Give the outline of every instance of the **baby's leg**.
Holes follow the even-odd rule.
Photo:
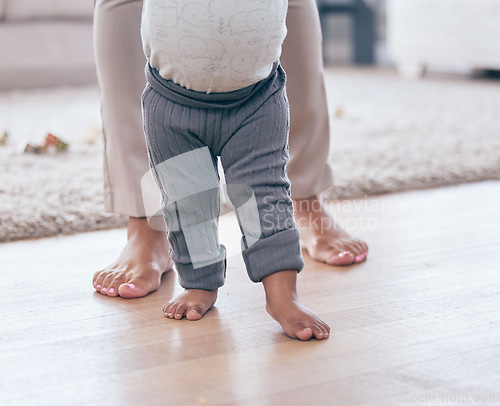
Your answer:
[[[179,282],[186,290],[166,303],[163,309],[166,316],[173,319],[181,319],[185,316],[189,320],[199,320],[214,304],[217,297],[217,289],[223,285],[225,277],[225,248],[218,243],[217,226],[219,211],[219,182],[216,166],[216,159],[197,134],[203,132],[196,126],[205,121],[198,110],[175,103],[148,87],[143,96],[144,125],[149,156],[153,175],[162,195],[162,207],[165,221],[167,225],[171,256],[175,264],[179,277]]]
[[[160,162],[154,170],[163,194],[163,212],[168,231],[168,236],[171,249],[170,253],[177,269],[180,283],[186,290],[166,303],[163,308],[165,316],[172,319],[181,319],[185,316],[189,320],[198,320],[215,304],[218,288],[223,285],[225,277],[225,248],[218,243],[217,224],[220,190],[211,183],[218,181],[215,170],[209,156],[204,161],[199,155],[207,155],[209,150],[205,147],[178,155],[173,160]],[[176,159],[185,157],[185,162],[180,162]]]
[[[254,283],[262,281],[266,292],[266,307],[271,316],[278,322],[288,336],[303,340],[328,338],[330,328],[315,314],[299,303],[296,288],[297,273],[304,265],[301,254],[300,236],[293,217],[293,207],[290,195],[290,185],[285,168],[288,157],[287,135],[288,129],[288,107],[284,89],[284,74],[280,69],[275,79],[267,91],[255,95],[252,100],[239,110],[235,115],[245,117],[222,149],[221,158],[224,167],[229,196],[235,208],[243,234],[242,244],[244,248],[243,255],[249,276]]]

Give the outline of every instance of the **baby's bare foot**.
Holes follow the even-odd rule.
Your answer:
[[[297,272],[294,270],[285,270],[269,275],[262,280],[266,293],[266,308],[268,312],[281,326],[286,334],[290,337],[305,341],[309,340],[314,337],[319,340],[325,339],[329,337],[330,327],[311,311],[298,302],[296,290],[296,284]]]
[[[117,260],[110,266],[94,274],[93,281],[94,288],[102,294],[113,297],[120,296],[124,298],[135,298],[145,296],[159,288],[162,274],[173,268],[173,263],[168,254],[168,243],[165,232],[158,231],[150,228],[146,218],[136,218],[130,217],[128,225],[128,242]]]
[[[287,302],[281,302],[280,304],[272,303],[266,303],[266,309],[271,316],[280,324],[286,334],[290,337],[305,341],[309,340],[314,337],[319,340],[329,338],[330,327],[325,323],[316,315],[303,306],[296,300],[290,300]]]
[[[201,319],[206,312],[216,303],[218,289],[209,291],[198,289],[188,289],[173,298],[164,305],[163,310],[165,317],[181,320],[185,315],[186,319],[193,321]]]
[[[325,211],[319,199],[316,197],[310,199],[294,200],[294,211],[297,225],[301,233],[301,238],[308,252],[312,259],[332,265],[348,265],[361,262],[366,259],[368,252],[368,247],[366,243],[351,236],[335,223],[334,219]]]

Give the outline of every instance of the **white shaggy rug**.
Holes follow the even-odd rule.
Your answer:
[[[328,197],[352,197],[442,186],[482,180],[500,179],[500,81],[462,77],[446,77],[434,75],[418,82],[401,78],[390,70],[330,70],[326,78],[330,110],[332,114],[332,140],[330,160],[335,175],[335,189],[327,192]],[[340,118],[335,118],[335,113],[340,108],[342,113]]]
[[[369,69],[328,69],[327,83],[332,129],[331,160],[335,177],[335,187],[325,193],[328,198],[341,198],[425,188],[490,179],[500,179],[500,123],[498,117],[500,102],[500,81],[434,77],[415,82],[399,78],[393,72]],[[0,92],[0,135],[6,129],[9,134],[7,145],[0,145],[0,241],[40,237],[123,226],[125,217],[104,212],[102,192],[102,140],[100,134],[98,87],[86,87]],[[52,155],[22,154],[27,142],[42,143],[47,132],[52,132],[70,144],[68,152]]]

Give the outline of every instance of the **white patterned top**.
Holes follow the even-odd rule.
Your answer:
[[[141,30],[144,52],[151,66],[157,69],[162,77],[170,80],[186,88],[202,92],[229,92],[249,86],[267,77],[271,72],[272,64],[280,58],[281,46],[286,34],[285,20],[288,4],[288,0],[144,0],[144,5]]]

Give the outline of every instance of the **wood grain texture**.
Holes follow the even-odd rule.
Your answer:
[[[370,243],[369,261],[349,268],[331,267],[313,262],[305,254],[306,268],[299,276],[300,299],[332,326],[332,336],[324,342],[301,342],[287,338],[265,311],[262,287],[249,281],[240,256],[230,257],[227,284],[221,289],[218,304],[199,322],[169,320],[162,316],[162,305],[178,288],[174,272],[164,275],[161,289],[144,298],[131,300],[108,298],[94,292],[91,282],[93,272],[114,259],[125,241],[125,230],[115,230],[0,245],[0,269],[2,283],[0,337],[0,404],[5,405],[181,405],[256,405],[392,405],[433,403],[464,404],[500,404],[500,182],[487,182],[447,188],[373,197],[330,205],[341,221]],[[229,215],[222,220],[222,236],[228,243],[240,240],[232,219]]]

